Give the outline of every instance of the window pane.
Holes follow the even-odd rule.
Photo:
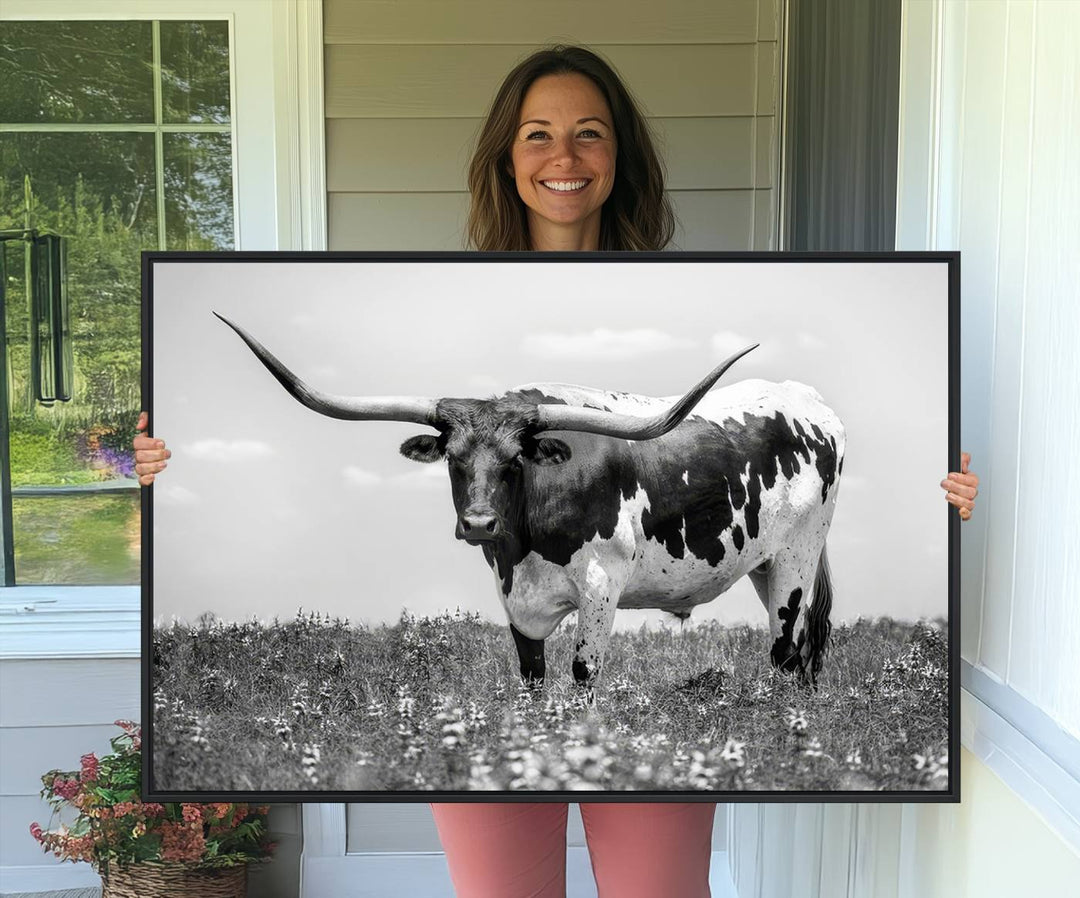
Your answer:
[[[234,247],[231,136],[227,133],[201,133],[197,134],[164,134],[166,242],[168,250],[228,250]]]
[[[154,121],[151,23],[147,21],[44,21],[24,22],[4,21],[0,33],[0,121],[8,123],[118,123]]]
[[[46,407],[34,401],[30,376],[29,322],[25,288],[24,245],[21,241],[6,241],[7,281],[6,325],[11,404],[12,485],[70,485],[131,476],[129,444],[140,403],[140,250],[157,248],[153,135],[104,133],[0,133],[0,230],[25,226],[28,206],[30,226],[67,236],[68,293],[74,365],[74,395],[72,401]],[[31,194],[28,202],[24,182],[28,176]]]
[[[223,21],[187,22],[162,21],[160,26],[162,79],[163,121],[167,123],[228,123],[230,119],[230,97],[228,23]]]
[[[138,584],[140,576],[140,499],[138,490],[132,489],[128,495],[83,495],[35,498],[14,498],[13,503],[13,528],[17,577],[20,584],[42,583],[79,585]]]

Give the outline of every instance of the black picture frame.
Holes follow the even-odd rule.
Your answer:
[[[956,252],[846,253],[754,253],[732,252],[613,253],[330,252],[243,252],[221,253],[145,252],[142,259],[143,406],[150,414],[151,428],[167,439],[179,457],[185,445],[155,417],[156,400],[177,384],[158,375],[162,360],[155,351],[155,321],[162,321],[160,302],[166,269],[176,294],[177,277],[185,285],[199,266],[252,272],[259,266],[285,267],[336,266],[343,272],[378,266],[447,266],[446,273],[465,265],[481,267],[476,271],[528,271],[532,281],[525,281],[513,300],[543,302],[552,283],[574,286],[573,278],[558,278],[560,274],[603,271],[605,266],[616,266],[628,284],[650,269],[675,274],[683,266],[752,266],[753,271],[803,265],[806,272],[849,266],[899,266],[904,270],[935,270],[943,287],[930,299],[938,323],[947,323],[947,334],[937,334],[938,344],[946,347],[945,358],[934,357],[948,376],[938,387],[946,421],[933,452],[940,461],[940,475],[959,469],[960,254]],[[360,802],[455,801],[588,801],[907,802],[956,802],[960,801],[959,676],[959,517],[944,501],[933,526],[946,529],[947,619],[946,623],[947,767],[931,781],[924,771],[923,780],[940,787],[883,790],[874,787],[819,789],[774,789],[753,787],[731,790],[664,789],[581,791],[558,789],[536,790],[448,790],[429,787],[412,789],[312,788],[255,789],[221,788],[211,782],[197,788],[173,788],[156,781],[155,765],[167,752],[155,743],[155,616],[161,617],[161,605],[155,606],[155,582],[160,596],[164,580],[155,574],[155,491],[178,473],[170,469],[156,486],[142,491],[142,702],[144,741],[143,799],[149,801]],[[282,390],[241,342],[216,320],[214,325],[240,360],[287,414],[313,415]],[[474,322],[476,332],[483,331],[485,315],[505,315],[510,304],[505,296],[492,297],[476,282],[476,306],[462,309],[461,316]],[[867,309],[865,338],[885,347],[895,338],[872,315],[876,296],[851,296],[851,308]],[[251,325],[251,332],[287,365],[295,354],[278,333],[272,338]],[[407,296],[381,300],[380,315],[405,319],[415,314]],[[245,376],[243,385],[227,378],[217,380],[222,395],[238,403],[252,381]],[[212,310],[204,294],[192,290],[190,309],[183,309],[180,316],[203,316]],[[897,757],[908,752],[915,768],[922,770],[936,761],[921,753],[924,746],[912,744],[898,751]],[[326,338],[344,325],[329,314],[318,317],[316,330]],[[204,364],[209,347],[196,342],[176,351]],[[704,306],[716,301],[711,280],[704,280],[709,286],[695,302]],[[674,300],[659,298],[654,312],[660,322]],[[209,514],[236,507],[237,493]],[[461,346],[462,366],[470,364],[469,346]],[[903,436],[905,422],[895,419],[889,425]],[[207,560],[196,555],[187,558],[188,565],[199,566]],[[297,366],[297,373],[311,384],[317,379]],[[858,381],[866,373],[851,369],[846,376]],[[896,461],[901,464],[907,449],[898,444]],[[889,313],[903,319],[902,302]],[[302,296],[304,304],[318,303],[318,296]],[[738,377],[737,368],[717,388]],[[343,283],[349,289],[358,289],[354,278]],[[266,298],[248,297],[252,308]],[[553,678],[569,676],[569,670],[557,670]],[[893,559],[897,571],[904,571],[904,562]],[[897,369],[890,377],[903,378],[906,371]],[[680,345],[674,344],[668,353],[680,353]],[[230,751],[241,752],[243,745],[232,745]],[[885,465],[883,476],[896,475]],[[843,361],[834,361],[835,368],[843,369]],[[409,361],[402,346],[402,363]],[[169,321],[179,320],[174,309]],[[197,719],[199,709],[188,709]],[[881,421],[890,419],[886,408]],[[939,489],[935,480],[927,488]],[[250,324],[235,318],[243,328]],[[826,316],[821,327],[830,327]]]

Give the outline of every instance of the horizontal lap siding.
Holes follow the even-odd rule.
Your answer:
[[[680,2],[663,9],[652,3],[477,3],[449,5],[431,0],[380,2],[330,0],[324,6],[329,247],[333,249],[463,249],[467,209],[466,172],[476,136],[495,90],[509,69],[538,46],[559,41],[590,44],[614,63],[648,113],[668,174],[667,185],[680,220],[673,249],[775,249],[777,122],[779,66],[777,4],[771,0],[738,3]],[[551,33],[551,22],[573,22],[574,34]]]
[[[464,192],[471,148],[482,123],[482,118],[438,118],[404,119],[370,118],[331,119],[326,122],[328,187],[329,193],[372,192]],[[771,188],[773,177],[769,152],[773,124],[771,118],[758,118],[758,142],[755,154],[754,135],[755,118],[750,115],[720,118],[697,117],[677,118],[653,118],[650,122],[667,169],[667,188],[674,190]]]
[[[0,837],[0,867],[44,865],[51,863],[28,833],[31,821],[48,824],[51,809],[39,796],[41,775],[51,769],[78,770],[81,756],[92,751],[100,755],[110,751],[109,739],[121,733],[112,723],[117,719],[139,720],[140,671],[138,659],[93,659],[77,660],[0,660],[0,685],[4,694],[0,707]]]
[[[529,46],[561,40],[586,44],[661,44],[754,42],[761,17],[758,0],[677,0],[662,7],[653,0],[621,0],[617,3],[574,0],[549,0],[543,4],[528,0],[446,2],[442,0],[328,0],[324,5],[324,33],[327,44],[521,44]],[[572,23],[571,31],[558,30]]]
[[[367,117],[483,116],[500,82],[513,66],[531,53],[533,48],[509,45],[457,46],[431,46],[331,45],[326,48],[326,114],[328,118]],[[766,99],[759,111],[756,87],[758,68],[771,68],[770,52],[762,51],[763,62],[757,62],[756,44],[724,45],[594,46],[615,66],[640,101],[652,116],[715,116],[765,114],[772,111]]]

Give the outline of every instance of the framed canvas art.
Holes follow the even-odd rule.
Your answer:
[[[145,798],[152,800],[574,800],[847,801],[958,801],[958,519],[938,483],[959,465],[959,254],[805,254],[144,253],[144,398],[153,434],[167,441],[173,457],[143,498]]]

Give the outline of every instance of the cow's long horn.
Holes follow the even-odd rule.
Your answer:
[[[537,410],[540,431],[556,430],[584,432],[635,440],[647,440],[661,436],[678,426],[716,382],[735,362],[761,344],[754,344],[729,357],[664,413],[648,418],[596,409],[561,405],[538,405]]]
[[[368,397],[353,397],[333,395],[312,389],[304,383],[263,346],[243,329],[222,315],[213,313],[236,332],[260,360],[293,397],[309,408],[324,415],[345,420],[388,420],[410,422],[435,426],[437,400],[428,398],[392,396]]]

